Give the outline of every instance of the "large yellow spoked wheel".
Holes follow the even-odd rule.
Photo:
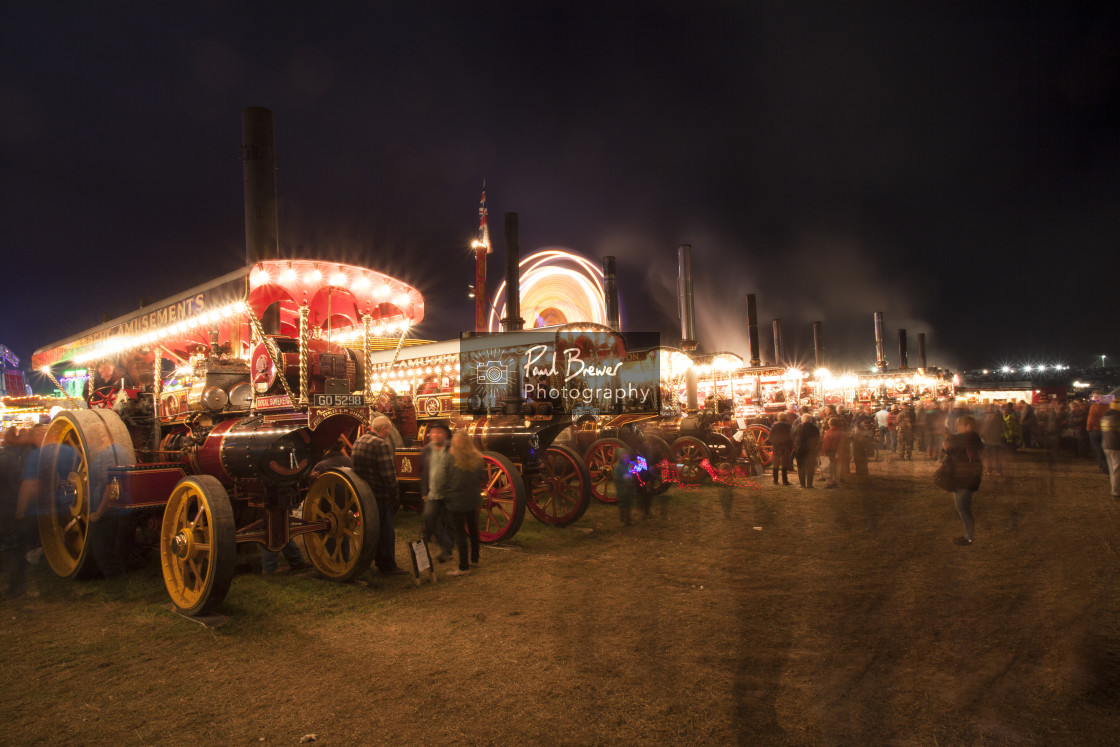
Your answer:
[[[185,476],[173,490],[164,511],[160,544],[160,557],[164,582],[174,605],[182,614],[195,615],[223,600],[231,584],[236,558],[236,545],[233,513],[227,492],[216,478],[206,475]]]
[[[120,417],[111,410],[74,410],[61,412],[47,428],[39,454],[38,474],[39,490],[37,523],[44,554],[52,571],[62,578],[90,577],[98,572],[92,550],[93,538],[98,529],[90,520],[91,513],[99,506],[111,466],[127,466],[135,463],[135,454],[128,431]]]
[[[370,486],[349,468],[337,468],[322,473],[311,486],[303,505],[303,520],[310,522],[326,521],[331,525],[328,530],[303,535],[308,557],[317,570],[325,576],[335,580],[346,581],[365,571],[372,563],[378,545],[379,521],[376,501]]]

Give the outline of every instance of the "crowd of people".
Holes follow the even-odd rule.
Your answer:
[[[1120,404],[1094,391],[1091,401],[1053,402],[1036,406],[1026,402],[952,406],[947,402],[924,404],[885,404],[876,410],[869,407],[850,409],[831,405],[801,410],[793,405],[770,426],[769,443],[772,449],[771,474],[773,485],[790,486],[789,471],[796,471],[799,488],[812,489],[819,473],[828,489],[840,487],[851,473],[868,475],[868,460],[876,452],[892,454],[899,461],[913,461],[915,453],[938,465],[952,464],[954,475],[949,482],[965,533],[953,541],[960,545],[973,544],[972,498],[984,475],[1003,477],[1008,467],[1008,455],[1022,448],[1041,449],[1052,464],[1060,452],[1095,460],[1102,472],[1109,475],[1112,497],[1120,500]]]
[[[829,405],[807,412],[793,406],[770,426],[771,475],[774,485],[790,486],[790,471],[796,471],[799,487],[812,490],[819,471],[828,490],[841,487],[851,473],[868,475],[868,461],[876,450],[893,453],[898,460],[913,461],[915,452],[932,462],[956,465],[951,488],[965,533],[954,541],[962,545],[973,544],[972,498],[984,475],[1003,476],[1007,467],[1007,454],[1021,448],[1043,449],[1051,460],[1061,450],[1093,459],[1110,479],[1112,497],[1120,500],[1120,405],[1094,391],[1092,403],[1073,401],[1034,406],[1024,402],[951,408],[948,402],[927,405],[887,404],[875,411],[868,407],[853,410]],[[453,561],[457,550],[458,568],[447,575],[466,575],[479,561],[480,542],[478,516],[481,499],[478,487],[484,475],[484,459],[467,434],[438,424],[428,427],[428,442],[420,456],[423,537],[438,550],[438,562]],[[26,594],[26,565],[43,556],[34,515],[38,492],[38,457],[46,425],[6,430],[0,443],[0,543],[6,575],[6,599]],[[369,485],[376,499],[380,534],[374,562],[379,574],[408,574],[396,563],[394,517],[401,503],[393,455],[399,439],[390,419],[380,415],[354,444],[351,457],[345,454],[340,440],[312,470],[314,475],[328,468],[349,467]],[[632,449],[619,451],[613,474],[622,524],[629,524],[635,504],[643,518],[650,516],[653,495],[648,485],[649,469]],[[279,552],[262,549],[262,572],[275,572],[281,555],[293,571],[310,567],[297,546],[291,542]],[[111,552],[98,560],[104,576],[125,572]],[[720,493],[725,512],[730,512],[730,490]],[[729,464],[718,467],[730,475]]]

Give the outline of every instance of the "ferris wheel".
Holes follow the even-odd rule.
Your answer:
[[[604,296],[604,276],[601,268],[589,260],[564,249],[548,248],[528,256],[520,261],[520,306],[526,329],[576,322],[591,322],[605,325],[607,320]],[[501,331],[500,320],[508,315],[505,299],[506,284],[504,280],[498,287],[494,297],[503,299],[501,307],[491,306],[487,329],[491,332]]]

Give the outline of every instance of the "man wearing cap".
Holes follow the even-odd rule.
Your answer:
[[[442,553],[437,558],[441,563],[451,559],[451,552],[454,547],[449,524],[449,516],[445,508],[443,488],[445,483],[447,463],[449,459],[450,430],[446,425],[438,423],[428,427],[428,443],[421,452],[419,460],[420,466],[421,493],[424,503],[422,518],[424,529],[424,539],[429,542],[434,535]]]
[[[1109,470],[1112,498],[1120,500],[1120,402],[1113,400],[1107,412],[1103,414],[1100,420],[1100,429],[1102,437],[1102,446]]]

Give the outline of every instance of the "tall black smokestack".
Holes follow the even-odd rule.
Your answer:
[[[907,347],[907,334],[905,329],[898,329],[898,336],[900,368],[904,369],[908,368]]]
[[[694,330],[694,304],[691,265],[691,245],[683,244],[678,247],[679,274],[678,279],[678,308],[681,324],[681,348],[687,352],[693,352],[697,346]]]
[[[694,304],[691,268],[691,245],[685,244],[678,247],[679,274],[678,279],[678,310],[681,322],[681,348],[688,353],[694,352],[697,346],[694,330]],[[697,375],[694,367],[689,367],[685,375],[686,401],[686,410],[691,413],[698,411]]]
[[[749,365],[753,367],[761,366],[759,333],[758,328],[756,300],[756,294],[746,294],[750,362]]]
[[[883,313],[878,311],[874,313],[874,320],[876,351],[876,365],[878,369],[885,370],[888,364],[885,357],[883,323]]]
[[[519,237],[518,214],[514,212],[506,212],[505,217],[506,270],[506,294],[507,316],[501,320],[505,331],[515,331],[524,329],[524,321],[521,317],[520,304],[519,265]]]
[[[815,360],[815,366],[817,369],[822,368],[824,359],[823,352],[823,342],[822,321],[816,321],[812,323],[813,340]]]
[[[279,259],[276,176],[273,113],[265,107],[245,107],[243,111],[243,138],[242,151],[244,182],[246,264],[251,265],[261,261]],[[265,334],[280,334],[279,305],[274,305],[267,308],[261,320]]]
[[[785,359],[784,352],[784,345],[782,333],[782,319],[774,319],[772,323],[774,347],[775,365],[782,365]]]
[[[919,366],[923,370],[927,368],[925,338],[925,333],[918,333],[918,344]]]
[[[604,290],[607,325],[617,331],[621,331],[615,257],[606,255],[603,259],[603,269],[605,284]]]

